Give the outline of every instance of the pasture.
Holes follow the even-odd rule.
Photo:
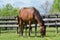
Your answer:
[[[60,26],[58,29],[58,33],[55,32],[56,28],[54,27],[47,27],[46,30],[46,36],[43,38],[41,37],[39,32],[39,28],[38,27],[37,33],[37,37],[34,36],[34,27],[33,30],[30,37],[28,37],[28,35],[26,37],[25,32],[24,30],[24,36],[23,37],[19,36],[16,32],[16,28],[15,30],[2,30],[1,34],[0,35],[0,40],[60,40]],[[28,33],[28,31],[26,32]]]

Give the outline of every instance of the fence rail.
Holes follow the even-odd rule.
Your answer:
[[[0,25],[0,27],[18,27],[18,25]]]
[[[55,14],[50,14],[46,15],[41,16],[43,17],[43,20],[45,23],[44,22],[45,26],[55,26],[56,27],[56,31],[58,34],[58,26],[60,26],[60,20],[59,15]],[[18,27],[17,22],[15,19],[15,16],[6,16],[4,17],[0,17],[0,28],[3,27],[7,27],[5,28],[10,27],[16,27],[17,28]],[[33,23],[31,26],[35,26]],[[30,26],[28,25],[27,25],[28,27]],[[38,24],[37,26],[39,26]]]

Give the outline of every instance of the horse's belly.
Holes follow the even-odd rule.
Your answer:
[[[30,21],[29,20],[33,19],[33,15],[30,13],[24,13],[26,14],[21,14],[21,18],[24,20]]]

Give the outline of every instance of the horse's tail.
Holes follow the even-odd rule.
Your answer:
[[[18,23],[16,24],[19,24],[19,16],[17,16],[15,17]]]

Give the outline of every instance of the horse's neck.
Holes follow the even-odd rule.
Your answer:
[[[35,15],[37,21],[39,25],[44,22],[43,21],[43,20],[41,16],[37,15]]]

